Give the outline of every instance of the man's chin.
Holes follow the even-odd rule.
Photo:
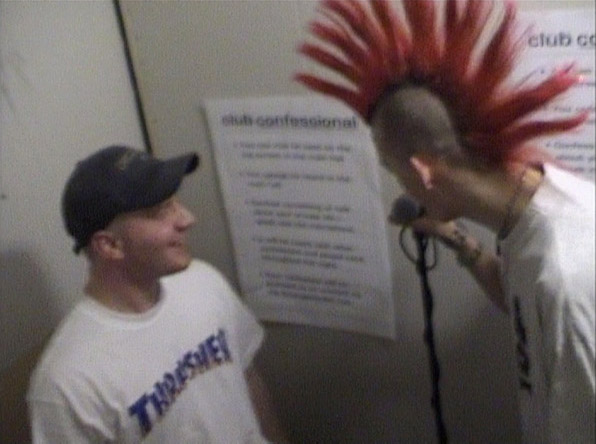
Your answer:
[[[170,269],[170,274],[173,274],[181,272],[187,269],[190,265],[192,261],[192,257],[190,255],[187,255],[176,258],[176,260],[172,262]]]

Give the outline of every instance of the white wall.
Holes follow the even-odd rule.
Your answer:
[[[77,160],[105,144],[123,142],[141,146],[142,140],[114,9],[111,1],[85,2],[51,1],[0,2],[0,216],[0,370],[5,369],[20,356],[39,343],[80,295],[85,271],[84,259],[74,255],[62,225],[59,202],[63,185]]]
[[[167,156],[193,149],[199,151],[203,160],[199,173],[185,184],[182,196],[199,217],[192,241],[196,254],[218,266],[233,282],[238,283],[205,120],[201,110],[202,99],[213,98],[301,94],[308,92],[291,81],[292,74],[306,62],[295,54],[296,45],[306,34],[305,28],[317,3],[312,1],[234,1],[144,2],[124,0],[123,7],[154,149],[158,155]],[[423,321],[419,284],[413,267],[399,250],[396,229],[389,229],[397,320],[397,342],[389,342],[337,331],[290,325],[268,325],[269,338],[260,359],[283,420],[295,442],[432,442],[436,434],[430,402],[430,380],[427,356],[422,337]],[[447,431],[452,442],[514,443],[519,439],[514,396],[515,380],[507,319],[490,305],[449,254],[443,253],[440,267],[430,274],[436,300],[435,331],[442,372],[441,389]],[[521,8],[594,7],[591,1],[522,1]],[[392,177],[382,171],[384,204],[388,213],[392,201],[401,191]],[[471,227],[491,247],[493,237],[478,227]]]

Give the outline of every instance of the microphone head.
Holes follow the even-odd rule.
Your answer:
[[[402,195],[394,201],[389,218],[392,223],[399,225],[407,224],[411,222],[424,214],[424,210],[416,200],[407,195]]]

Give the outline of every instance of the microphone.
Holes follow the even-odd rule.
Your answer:
[[[425,324],[424,341],[427,345],[432,383],[431,405],[434,410],[439,442],[443,444],[447,443],[447,434],[442,412],[439,382],[440,378],[440,367],[436,351],[432,318],[434,307],[433,297],[428,278],[428,271],[436,266],[436,247],[433,238],[431,243],[434,248],[434,262],[431,266],[427,262],[426,252],[429,240],[422,232],[412,231],[416,246],[417,255],[411,254],[405,244],[403,237],[409,223],[425,214],[425,209],[411,196],[404,194],[394,201],[389,219],[393,223],[403,226],[400,233],[400,245],[407,258],[416,265],[416,270],[420,277],[422,292]]]
[[[413,198],[406,193],[395,200],[393,204],[392,209],[389,216],[389,220],[396,225],[405,225],[422,216],[425,212],[424,208]]]
[[[410,223],[425,214],[425,210],[414,198],[407,194],[403,194],[394,201],[388,220],[391,224],[401,225],[401,230],[399,234],[399,240],[402,250],[408,259],[413,263],[420,265],[421,260],[426,260],[425,253],[428,242],[428,238],[424,233],[413,230],[412,232],[416,245],[417,254],[413,253],[407,245],[405,239],[405,234],[410,227]],[[425,268],[433,269],[436,263],[436,254],[435,260],[432,266],[428,267],[425,263]],[[433,238],[433,247],[435,247]]]

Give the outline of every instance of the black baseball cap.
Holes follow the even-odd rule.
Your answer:
[[[167,199],[177,191],[185,175],[194,171],[200,162],[197,153],[189,153],[166,160],[160,160],[143,151],[126,146],[114,145],[101,149],[78,163],[65,185],[62,198],[62,213],[67,232],[75,239],[74,251],[78,254],[88,243],[94,233],[104,228],[118,215],[124,213],[154,206]]]

